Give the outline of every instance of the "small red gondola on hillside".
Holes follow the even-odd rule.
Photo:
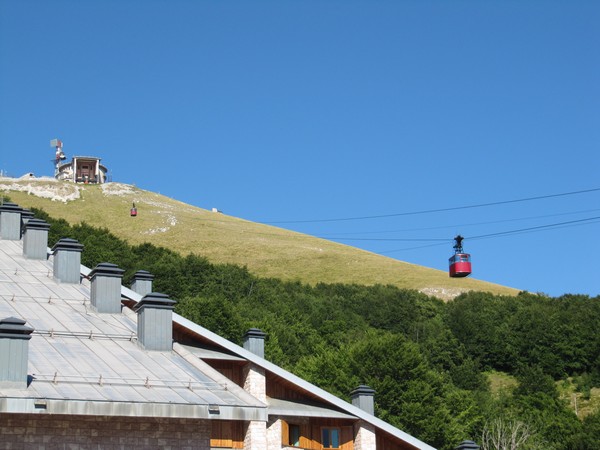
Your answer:
[[[133,203],[133,205],[131,209],[130,210],[130,216],[134,217],[137,216],[137,209],[135,205],[135,203]]]
[[[464,253],[462,246],[462,240],[464,239],[461,235],[457,235],[454,239],[455,240],[455,244],[453,248],[455,249],[455,253],[449,260],[449,277],[465,277],[471,274],[471,263],[470,254]]]

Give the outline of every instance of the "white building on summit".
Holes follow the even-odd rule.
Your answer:
[[[62,163],[67,159],[62,149],[63,143],[58,139],[53,139],[49,144],[56,149],[54,162],[55,168],[55,178],[59,180],[65,180],[77,183],[95,183],[100,184],[106,182],[108,169],[100,163],[100,158],[92,156],[73,156],[70,162]]]

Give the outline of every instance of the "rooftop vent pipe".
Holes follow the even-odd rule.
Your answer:
[[[100,263],[89,274],[91,283],[90,298],[92,306],[98,313],[121,313],[121,287],[124,270],[119,268],[117,265],[109,263]]]
[[[250,328],[245,334],[243,338],[243,348],[249,351],[262,358],[264,358],[265,339],[266,335],[262,330],[255,328]]]
[[[62,238],[52,247],[52,254],[54,255],[53,268],[53,274],[55,278],[64,283],[80,283],[81,257],[81,253],[83,250],[83,245],[76,240],[68,238]]]
[[[20,240],[21,236],[21,214],[22,210],[17,204],[6,202],[0,206],[0,238],[7,240]]]
[[[131,289],[135,292],[143,296],[152,292],[152,285],[154,277],[150,272],[143,270],[138,270],[133,276],[133,281],[131,285]]]
[[[24,224],[23,247],[23,254],[27,259],[46,260],[48,253],[47,249],[48,243],[48,232],[51,224],[39,219],[31,218]]]
[[[352,405],[355,406],[372,415],[374,415],[374,398],[375,390],[366,385],[360,385],[350,393]]]
[[[34,213],[28,209],[23,208],[21,212],[21,236],[23,235],[25,231],[25,227],[29,220],[33,219],[34,217]]]
[[[137,325],[138,341],[141,346],[147,350],[164,351],[172,351],[172,312],[176,301],[170,299],[167,295],[160,293],[153,292],[146,295],[135,305],[134,309],[138,315]]]
[[[0,320],[0,388],[17,389],[26,389],[28,378],[27,374],[29,341],[34,328],[27,327],[24,320],[14,317],[11,317]]]

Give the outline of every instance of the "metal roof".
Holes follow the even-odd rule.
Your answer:
[[[304,380],[303,379],[260,357],[233,343],[181,316],[173,313],[173,321],[200,335],[205,339],[216,345],[220,346],[229,351],[284,379],[305,391],[309,392],[319,400],[332,405],[338,408],[342,411],[354,417],[359,418],[389,434],[420,450],[436,450],[435,448],[382,420]]]
[[[0,412],[30,412],[42,409],[59,413],[185,417],[209,418],[215,409],[210,405],[219,405],[221,419],[267,420],[268,413],[320,417],[358,418],[420,450],[436,449],[384,421],[321,389],[270,362],[175,313],[172,322],[199,336],[210,348],[194,348],[174,343],[173,352],[147,352],[136,344],[137,314],[125,307],[122,314],[99,314],[90,309],[90,286],[86,278],[91,270],[81,264],[82,284],[60,284],[54,279],[51,259],[47,261],[26,260],[22,255],[22,242],[0,240],[0,318],[13,316],[22,318],[35,329],[30,344],[29,373],[33,375],[30,385],[24,390],[0,389]],[[200,359],[214,359],[247,360],[294,385],[299,389],[310,393],[320,405],[268,399],[269,408]],[[128,288],[121,287],[121,296],[139,303],[142,296]]]
[[[29,346],[28,372],[31,381],[26,389],[0,389],[0,411],[23,410],[35,411],[35,402],[44,401],[46,411],[75,414],[160,415],[171,417],[209,417],[208,405],[220,405],[220,418],[253,418],[266,421],[266,406],[219,373],[194,364],[176,352],[160,352],[146,351],[137,344],[137,314],[125,307],[122,314],[99,314],[90,307],[90,284],[85,278],[81,284],[60,283],[54,279],[51,261],[41,261],[24,259],[21,241],[0,240],[0,318],[17,317],[24,319],[34,330]]]

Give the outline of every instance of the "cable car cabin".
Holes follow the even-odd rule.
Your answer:
[[[471,263],[470,254],[462,253],[455,253],[449,260],[449,277],[465,277],[471,274]]]
[[[134,207],[130,209],[130,216],[134,217],[137,216],[137,209],[138,208]]]

